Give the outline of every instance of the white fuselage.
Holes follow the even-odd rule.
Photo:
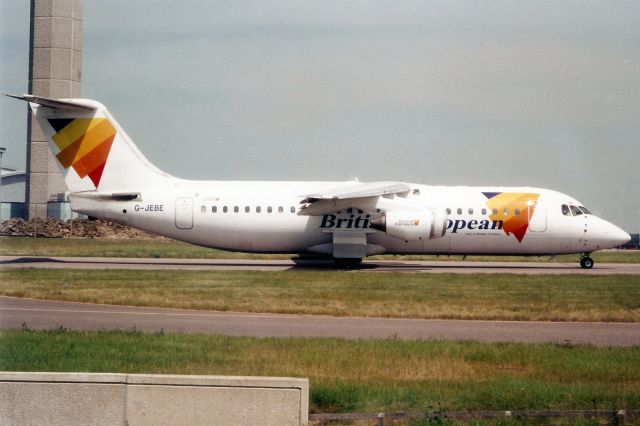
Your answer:
[[[539,188],[467,187],[452,187],[409,184],[411,191],[404,196],[393,195],[389,197],[415,206],[445,211],[446,228],[443,236],[407,241],[370,228],[371,220],[385,211],[368,211],[352,208],[319,215],[301,215],[301,203],[306,195],[345,182],[266,182],[190,181],[172,178],[162,188],[140,189],[138,198],[130,200],[112,200],[72,193],[72,209],[93,217],[106,218],[141,229],[191,243],[220,249],[249,252],[318,253],[330,255],[333,233],[366,235],[366,255],[386,253],[409,254],[492,254],[547,255],[567,253],[586,253],[618,245],[629,236],[614,225],[591,214],[563,214],[561,205],[581,206],[576,200],[559,192]],[[487,194],[523,194],[537,194],[535,206],[501,205],[497,214],[493,209]],[[517,213],[522,217],[523,228],[516,232],[504,224]]]

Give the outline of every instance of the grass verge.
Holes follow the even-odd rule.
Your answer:
[[[93,239],[71,238],[67,239],[55,238],[5,237],[0,237],[0,255],[66,257],[121,257],[144,258],[182,258],[205,259],[291,259],[290,255],[253,254],[229,252],[201,247],[169,239]]]
[[[344,271],[265,272],[257,271],[167,271],[97,270],[89,272],[81,270],[0,269],[0,294],[8,296],[110,304],[231,311],[412,318],[578,321],[609,321],[640,322],[640,276],[624,275],[590,276],[564,275],[560,276],[492,274],[469,275],[463,274],[425,274],[352,272]]]
[[[52,371],[282,376],[309,377],[311,387],[311,412],[366,411],[421,411],[438,410],[593,409],[631,408],[640,406],[640,348],[598,348],[583,346],[500,344],[380,340],[349,341],[338,339],[266,339],[121,331],[117,332],[32,331],[27,330],[0,332],[0,370],[17,371]]]
[[[224,251],[200,247],[189,244],[168,239],[82,239],[78,238],[62,239],[55,239],[20,237],[0,237],[0,255],[69,257],[124,257],[147,258],[181,258],[226,259],[291,259],[294,255],[280,254],[252,254]],[[550,260],[546,257],[500,256],[468,256],[465,260],[478,261],[546,261],[568,263],[577,263],[578,255],[563,255]],[[604,251],[594,253],[592,257],[596,263],[640,263],[640,251]],[[369,259],[384,260],[461,260],[463,256],[442,256],[438,257],[430,255],[408,256],[385,255],[372,257]]]

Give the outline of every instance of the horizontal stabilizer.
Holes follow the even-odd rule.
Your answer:
[[[85,199],[105,201],[141,201],[142,197],[140,192],[131,192],[111,193],[105,192],[87,191],[85,192],[79,192],[71,194],[76,198],[79,199]]]
[[[5,94],[7,96],[15,99],[22,100],[49,108],[70,111],[92,111],[97,109],[96,106],[83,103],[77,100],[61,100],[42,97],[35,96],[26,94],[21,96]]]

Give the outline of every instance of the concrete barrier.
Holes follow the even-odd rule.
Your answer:
[[[202,425],[308,425],[308,380],[293,378],[213,376],[59,373],[0,372],[0,425],[25,425],[36,424],[59,425],[174,425],[179,424]]]

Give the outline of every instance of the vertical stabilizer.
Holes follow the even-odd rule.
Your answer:
[[[50,99],[24,95],[16,98],[28,101],[34,117],[38,122],[53,154],[56,158],[69,191],[73,193],[90,191],[109,192],[122,192],[163,185],[170,176],[156,168],[146,159],[104,106],[96,101],[81,99]]]

